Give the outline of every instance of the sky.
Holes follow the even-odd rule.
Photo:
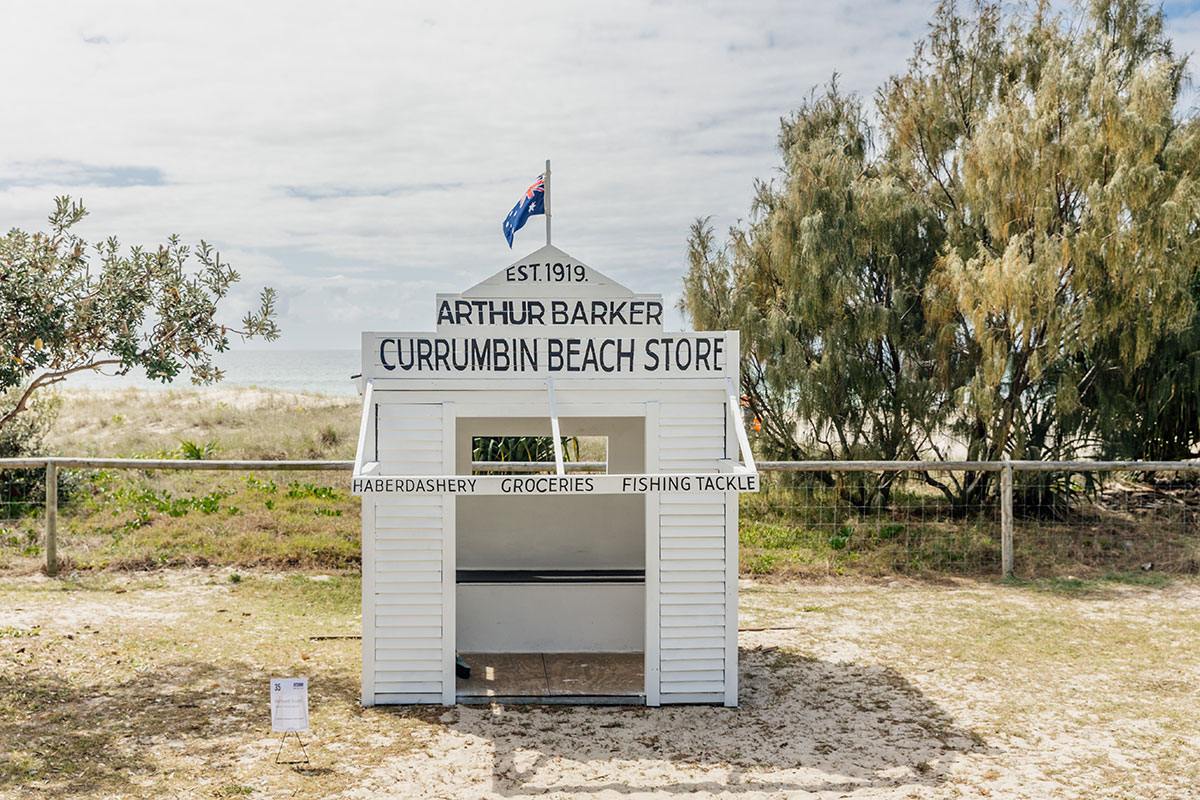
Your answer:
[[[236,322],[266,284],[278,290],[282,348],[357,348],[361,330],[432,330],[435,292],[460,292],[545,243],[542,218],[532,217],[509,251],[500,226],[509,210],[551,158],[554,245],[637,292],[660,292],[673,307],[679,298],[689,224],[709,215],[720,231],[748,216],[755,179],[771,179],[779,165],[776,141],[780,120],[837,71],[841,88],[870,96],[889,75],[902,71],[933,10],[933,2],[649,2],[622,0],[528,4],[485,2],[30,3],[0,0],[0,71],[4,85],[0,132],[0,229],[42,230],[58,194],[82,198],[91,214],[77,230],[89,241],[116,235],[126,244],[156,245],[175,232],[188,242],[209,241],[243,276],[221,316]],[[1200,50],[1200,2],[1165,4],[1177,52]],[[667,327],[687,327],[675,311]]]

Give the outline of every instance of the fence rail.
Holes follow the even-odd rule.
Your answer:
[[[963,471],[1000,472],[1008,468],[1024,472],[1098,472],[1113,471],[1136,472],[1177,472],[1200,471],[1200,461],[1033,461],[1027,460],[977,461],[862,461],[755,461],[760,472],[780,471],[803,472],[835,471],[840,472],[869,472],[902,471],[920,472],[935,471],[944,472]]]
[[[850,510],[857,510],[864,519],[893,536],[897,527],[906,529],[905,544],[912,547],[925,528],[950,518],[945,506],[935,506],[928,497],[896,501],[888,492],[902,488],[940,486],[934,476],[975,473],[999,474],[999,486],[991,504],[968,508],[976,523],[999,531],[999,571],[1008,578],[1014,574],[1014,475],[1031,473],[1021,488],[1024,495],[1050,494],[1049,481],[1055,480],[1070,488],[1070,476],[1098,474],[1200,473],[1200,461],[1004,461],[855,461],[757,462],[759,471],[771,477],[764,489],[765,499],[749,500],[762,514],[777,516],[780,526],[826,527],[833,545],[856,534],[853,525],[846,524]],[[45,471],[44,549],[47,575],[58,573],[58,487],[62,470],[82,469],[228,471],[353,471],[353,461],[319,460],[204,460],[54,457],[0,458],[0,470],[41,469]],[[1131,524],[1143,509],[1137,506],[1136,489],[1126,487],[1106,516],[1058,523],[1067,530],[1088,528],[1093,539],[1117,537],[1117,526]],[[1200,502],[1167,497],[1170,502],[1155,500],[1152,508],[1169,507],[1168,522],[1187,539],[1189,557],[1200,564]],[[495,472],[534,472],[548,469],[543,462],[475,462],[475,470]],[[595,471],[607,468],[605,462],[567,462],[568,471]],[[843,499],[843,495],[857,492],[864,498],[870,490],[876,493],[872,512],[867,503]],[[877,478],[846,482],[840,475],[875,474]],[[1162,525],[1161,514],[1144,523],[1152,529]],[[1051,527],[1033,517],[1027,528]],[[904,479],[880,481],[879,476],[910,476]],[[799,484],[807,473],[812,484]],[[818,478],[825,481],[824,489],[816,485]],[[1132,551],[1132,543],[1127,539],[1123,544]],[[1022,498],[1022,510],[1030,502]]]
[[[247,470],[282,471],[321,471],[325,470],[352,471],[354,462],[335,460],[205,460],[118,458],[45,457],[41,458],[0,458],[0,468],[44,468],[52,465],[60,469],[69,468],[104,468],[150,470],[157,469],[238,471]]]

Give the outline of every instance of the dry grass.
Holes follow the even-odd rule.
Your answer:
[[[209,389],[152,392],[131,389],[104,391],[64,391],[62,408],[47,444],[59,454],[102,457],[180,457],[180,440],[202,443],[215,442],[214,458],[278,460],[289,459],[353,459],[362,405],[357,397],[334,397],[235,387]]]
[[[0,581],[0,798],[301,797],[409,797],[642,796],[791,797],[813,793],[852,798],[1186,798],[1200,779],[1194,720],[1200,711],[1199,584],[1184,578],[1152,586],[1080,581],[1012,584],[959,580],[769,584],[742,582],[742,626],[780,628],[741,634],[741,708],[485,708],[360,709],[358,641],[312,641],[311,635],[357,634],[360,584],[355,575],[292,575],[189,569],[139,573],[98,573],[61,581],[26,575]],[[292,674],[310,677],[313,763],[303,770],[273,764],[280,737],[269,732],[267,680]]]

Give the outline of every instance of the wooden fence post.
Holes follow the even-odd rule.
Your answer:
[[[1005,463],[1001,475],[1001,531],[1002,565],[1003,578],[1014,578],[1013,510],[1013,468],[1007,456],[1003,459]]]
[[[46,572],[48,576],[55,576],[58,570],[57,559],[57,502],[58,484],[57,465],[52,461],[48,461],[46,466],[45,485],[45,509],[46,513],[45,530]]]

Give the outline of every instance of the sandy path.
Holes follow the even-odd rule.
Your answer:
[[[10,580],[11,600],[0,605],[0,628],[42,626],[40,638],[0,639],[0,667],[14,679],[57,671],[80,692],[69,714],[92,714],[87,724],[109,732],[110,757],[131,765],[130,782],[108,773],[67,793],[73,797],[436,798],[668,798],[680,796],[734,798],[1194,798],[1197,773],[1200,659],[1196,646],[1200,585],[1184,581],[1156,590],[1118,586],[1095,596],[1065,597],[985,582],[864,584],[856,582],[778,585],[743,583],[743,622],[789,628],[741,633],[741,708],[483,707],[357,708],[357,641],[307,642],[310,631],[353,624],[354,607],[281,625],[295,600],[273,600],[271,586],[293,580],[261,573],[255,595],[241,595],[222,572],[182,570],[114,581],[128,590],[47,591],[44,577]],[[314,687],[311,768],[294,770],[272,764],[276,740],[265,727],[257,686],[272,669],[310,674]],[[42,790],[0,782],[0,798],[62,797],[48,778]],[[159,707],[185,722],[155,727],[145,706]],[[120,652],[141,654],[133,672],[109,662]],[[41,663],[17,646],[54,645]],[[86,653],[79,649],[92,639],[111,642]],[[169,680],[159,689],[139,675]]]

